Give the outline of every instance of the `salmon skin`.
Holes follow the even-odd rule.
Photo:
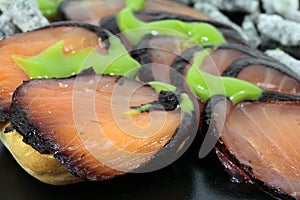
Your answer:
[[[67,54],[85,48],[98,48],[99,52],[106,53],[110,46],[108,39],[110,33],[103,28],[84,23],[74,22],[57,22],[49,25],[50,26],[43,27],[33,31],[8,37],[0,41],[0,63],[1,67],[0,100],[0,121],[3,122],[9,118],[8,112],[10,105],[13,92],[24,80],[28,80],[30,78],[15,62],[12,58],[13,55],[22,56],[35,56],[51,46],[62,40],[64,41],[64,47],[63,51]]]
[[[96,181],[108,179],[135,170],[150,169],[159,162],[169,162],[170,158],[181,152],[184,152],[193,138],[191,134],[197,126],[194,110],[186,111],[178,108],[182,98],[173,92],[162,92],[158,93],[149,85],[124,77],[104,75],[97,75],[90,73],[84,73],[73,77],[62,79],[34,79],[24,82],[14,93],[12,105],[10,109],[12,126],[24,137],[23,141],[31,146],[41,153],[51,154],[63,164],[74,175],[84,180]],[[151,102],[152,108],[131,114],[131,110],[147,104]]]

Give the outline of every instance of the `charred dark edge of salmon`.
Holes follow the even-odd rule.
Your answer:
[[[160,163],[163,162],[167,163],[173,159],[176,154],[182,153],[186,150],[187,146],[185,145],[184,144],[185,148],[179,150],[179,152],[177,148],[174,147],[178,147],[188,141],[192,141],[194,138],[190,137],[189,133],[195,133],[195,131],[197,131],[199,120],[197,120],[198,117],[196,112],[191,113],[186,112],[183,114],[183,118],[181,124],[178,126],[173,135],[167,143],[154,155],[153,156],[150,161],[140,166],[137,170],[151,170],[153,165],[155,166],[156,163]]]
[[[148,52],[149,48],[148,48],[150,40],[154,38],[154,36],[150,34],[147,34],[146,36],[145,34],[136,46],[132,51],[133,52],[130,52],[133,58],[137,60],[140,64],[144,64],[151,63],[152,59],[149,55]]]
[[[295,200],[295,198],[280,190],[269,185],[262,181],[258,179],[253,175],[251,171],[252,171],[251,167],[248,166],[240,163],[228,150],[224,144],[221,139],[220,139],[214,148],[214,152],[223,166],[225,170],[229,175],[231,177],[231,181],[237,183],[242,183],[255,184],[259,189],[272,196],[276,198],[287,200]],[[230,170],[229,168],[230,165]]]
[[[198,105],[198,100],[188,87],[183,87],[178,89],[174,92],[178,97],[179,98],[182,93],[186,93],[190,96],[194,106],[194,110],[191,112],[183,112],[183,115],[182,120],[180,124],[176,129],[173,135],[170,139],[164,146],[164,147],[157,152],[151,159],[148,163],[146,163],[137,169],[139,170],[143,170],[152,169],[151,167],[153,164],[161,162],[161,158],[164,158],[164,162],[169,162],[167,161],[172,160],[173,156],[174,156],[179,153],[184,153],[184,151],[188,148],[185,144],[184,146],[186,147],[178,151],[178,149],[173,147],[178,147],[182,144],[188,141],[192,141],[195,139],[191,137],[190,133],[197,133],[198,131],[201,114],[196,111],[200,110]]]
[[[55,145],[43,138],[42,134],[41,136],[41,131],[35,126],[33,122],[31,122],[27,116],[25,109],[21,106],[15,106],[17,107],[12,107],[11,112],[14,116],[11,120],[13,127],[17,132],[23,136],[23,142],[29,145],[40,153],[43,154],[51,154],[56,159],[63,165],[64,165],[71,174],[84,180],[88,179],[84,176],[88,176],[86,172],[80,172],[86,174],[82,176],[82,175],[78,174],[81,173],[77,170],[72,165],[67,157],[53,150]],[[103,180],[108,179],[108,177],[104,175],[97,175],[98,180]]]
[[[251,171],[252,171],[251,167],[250,167],[239,162],[235,157],[235,156],[230,153],[224,144],[220,138],[214,148],[214,152],[223,166],[225,170],[229,175],[232,182],[239,183],[255,184],[259,189],[272,196],[276,198],[287,200],[294,200],[296,199],[292,197],[286,193],[276,188],[272,187],[264,182],[258,179],[253,175]]]
[[[109,38],[111,34],[109,31],[102,27],[93,25],[88,23],[73,21],[57,21],[59,22],[55,22],[51,23],[48,25],[35,29],[29,32],[36,31],[37,31],[49,28],[65,26],[71,26],[80,27],[85,29],[91,32],[96,34],[100,39],[101,37],[101,41],[104,41],[106,45],[105,46],[107,50],[110,46]]]
[[[60,21],[66,21],[70,20],[66,14],[65,12],[65,8],[67,5],[71,0],[65,0],[63,1],[62,1],[58,7],[57,12],[57,20]]]
[[[273,187],[262,181],[254,176],[252,172],[252,168],[244,164],[240,163],[236,157],[231,153],[225,145],[221,138],[219,138],[213,150],[213,151],[223,166],[225,171],[229,174],[232,182],[241,183],[246,183],[255,184],[258,188],[272,196],[278,198],[288,200],[296,200],[286,193],[278,189]],[[208,134],[207,131],[210,122],[215,127],[214,130],[218,131],[215,125],[213,115],[214,117],[213,107],[220,101],[227,100],[231,101],[227,97],[219,95],[212,97],[214,101],[209,100],[205,109],[204,113],[205,119],[209,119],[207,122],[202,124],[201,138],[203,139]],[[252,103],[260,103],[256,101]]]
[[[234,43],[224,43],[226,44],[222,44],[217,47],[219,49],[230,49],[239,51],[245,54],[255,58],[260,58],[269,60],[274,61],[276,61],[273,58],[266,55],[261,51],[257,49],[251,47],[247,45],[243,45]]]
[[[152,59],[149,53],[148,54],[149,49],[148,46],[150,41],[154,36],[150,34],[148,34],[144,36],[143,37],[137,46],[130,52],[132,57],[136,60],[141,64],[141,67],[137,74],[137,75],[140,79],[141,80],[145,82],[153,81],[154,79],[154,75],[153,77],[152,71],[150,66],[144,66],[152,63]]]
[[[56,159],[64,165],[67,169],[73,176],[78,177],[83,180],[90,181],[100,181],[110,179],[114,177],[115,175],[116,174],[121,173],[117,171],[112,169],[106,174],[93,174],[90,169],[89,171],[88,165],[82,169],[77,169],[76,163],[71,164],[72,162],[72,160],[68,159],[69,158],[59,153],[54,153],[53,156]],[[80,167],[82,167],[81,165]]]
[[[117,22],[116,15],[111,15],[113,16],[107,16],[102,18],[99,22],[100,27],[102,27],[106,29],[112,33],[112,34],[117,35],[121,33],[121,31],[118,26]]]
[[[265,102],[280,101],[287,101],[291,102],[296,101],[300,102],[300,96],[292,95],[279,92],[271,91],[263,91],[262,95],[260,97],[257,101]]]
[[[270,59],[254,58],[240,58],[242,59],[238,59],[228,66],[226,70],[223,72],[222,76],[224,76],[237,77],[242,70],[247,67],[253,65],[263,65],[263,66],[275,69],[290,77],[291,77],[300,82],[300,77],[291,70],[286,66],[276,61],[268,60]]]
[[[183,75],[184,69],[185,69],[187,65],[191,64],[191,60],[196,52],[200,52],[204,50],[205,49],[199,46],[195,46],[186,50],[180,55],[175,58],[171,65],[171,68],[175,70],[179,73]]]
[[[224,168],[224,169],[228,174],[230,178],[230,181],[236,183],[243,183],[254,184],[254,183],[247,173],[242,167],[240,163],[234,158],[231,158],[232,155],[230,154],[220,139],[216,144],[214,148],[214,152],[217,157],[221,163]]]
[[[185,51],[180,55],[175,58],[171,65],[170,76],[171,84],[177,86],[175,87],[181,88],[184,84],[186,82],[185,77],[184,70],[190,63],[190,61],[194,55],[193,51],[194,52],[198,52],[203,50],[203,48],[199,46],[195,46],[191,48],[190,48]]]
[[[29,120],[26,113],[27,113],[25,109],[21,106],[16,105],[12,105],[10,111],[11,115],[14,116],[10,120],[12,124],[14,129],[18,131],[23,137],[23,142],[30,145],[41,154],[49,153],[53,146],[41,136],[40,132]],[[13,103],[16,104],[16,102]]]
[[[280,190],[270,186],[271,185],[268,185],[262,181],[258,179],[255,179],[255,182],[256,184],[261,190],[275,198],[281,199],[284,200],[295,200],[297,199]]]
[[[10,115],[9,114],[9,110],[3,109],[1,109],[0,112],[0,122],[5,122],[9,119]]]
[[[219,28],[217,29],[222,33],[226,40],[229,40],[230,38],[236,41],[232,41],[232,43],[242,44],[245,45],[249,45],[249,42],[244,39],[237,31],[233,29]]]
[[[217,142],[214,147],[214,152],[227,172],[230,176],[232,182],[241,183],[253,183],[252,179],[251,178],[238,161],[233,155],[231,155],[227,148],[225,146],[221,138],[218,138]],[[216,122],[214,118],[214,107],[218,102],[223,101],[231,101],[225,96],[219,95],[215,95],[208,101],[204,110],[203,115],[203,122],[201,134],[202,140],[206,137],[211,135],[213,138],[214,136],[213,140],[215,140],[215,133],[219,135],[216,125]],[[215,132],[213,133],[209,133],[209,126],[213,126],[211,130]],[[247,170],[251,172],[251,168]]]

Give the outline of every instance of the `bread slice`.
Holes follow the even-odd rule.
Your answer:
[[[0,137],[1,141],[4,145],[10,152],[19,165],[28,173],[32,176],[41,181],[48,184],[55,185],[64,185],[76,183],[83,180],[77,177],[76,177],[69,172],[65,166],[60,163],[57,159],[55,159],[53,155],[47,154],[42,154],[27,144],[22,141],[23,137],[15,130],[5,133],[4,129],[10,125],[10,123],[1,124]]]

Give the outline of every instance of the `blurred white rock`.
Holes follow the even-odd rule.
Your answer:
[[[251,14],[253,15],[249,15],[245,16],[245,17],[242,23],[242,27],[243,31],[247,36],[249,45],[254,48],[258,48],[258,47],[261,43],[262,42],[260,37],[257,31],[256,26],[257,15],[255,14]]]
[[[259,0],[193,0],[195,4],[196,3],[208,3],[214,6],[220,10],[229,11],[236,11],[250,13],[258,12],[259,10]]]
[[[284,64],[289,68],[299,75],[300,77],[300,61],[298,60],[297,60],[285,52],[279,49],[272,49],[274,50],[269,50],[265,51],[265,55],[266,54]]]
[[[284,45],[289,46],[296,46],[300,45],[300,24],[296,22],[284,19],[281,16],[277,15],[261,14],[258,16],[257,25],[258,31],[269,38],[279,42]]]
[[[249,40],[249,39],[245,33],[243,32],[242,28],[233,22],[225,15],[217,9],[217,8],[210,4],[201,2],[198,2],[194,4],[194,8],[199,11],[210,17],[213,20],[222,23],[231,27],[235,30],[247,41]]]
[[[43,16],[39,9],[37,2],[34,0],[0,0],[0,9],[2,13],[0,17],[0,22],[3,17],[2,21],[7,20],[7,23],[3,25],[3,24],[0,23],[0,28],[1,30],[6,27],[9,26],[13,27],[17,27],[18,30],[22,32],[26,32],[40,27],[49,24],[48,20]]]
[[[289,20],[296,21],[300,22],[299,2],[299,0],[275,0],[277,1],[271,0],[260,0],[262,1],[262,5],[264,9],[267,14],[278,14]]]

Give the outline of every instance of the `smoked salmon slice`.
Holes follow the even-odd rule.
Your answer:
[[[26,57],[35,56],[44,51],[48,48],[60,41],[64,41],[63,51],[65,55],[71,54],[79,50],[87,48],[97,48],[100,53],[107,53],[108,45],[103,43],[108,42],[109,33],[100,27],[96,27],[91,25],[74,22],[58,22],[37,30],[8,37],[0,41],[0,79],[1,77],[0,86],[0,121],[4,121],[9,118],[8,112],[13,92],[24,80],[31,79],[20,67],[13,58],[13,56],[19,56]]]
[[[195,64],[195,55],[199,54],[203,54],[203,58],[197,67],[203,71],[216,76],[232,77],[249,82],[267,91],[279,92],[286,94],[299,96],[300,88],[300,79],[293,71],[283,64],[279,63],[272,58],[267,56],[258,50],[239,44],[231,43],[227,43],[214,48],[208,47],[201,48],[196,46],[189,48],[176,57],[174,59],[171,63],[172,70],[169,70],[169,75],[175,71],[185,77],[187,73],[192,65]],[[153,49],[155,50],[149,48],[148,53],[146,50],[142,51],[142,55],[139,57],[150,63],[161,62],[154,56],[152,56],[151,52],[160,51]],[[144,69],[148,74],[154,74],[158,73],[158,69],[148,67],[147,71],[143,67],[140,73],[141,75]],[[142,81],[144,76],[141,76]],[[174,80],[170,77],[169,80]],[[172,81],[169,83],[174,84]]]
[[[222,75],[227,76],[232,76],[252,83],[266,90],[271,91],[277,91],[283,93],[294,95],[300,95],[300,78],[291,70],[282,64],[275,61],[263,59],[258,59],[254,60],[253,58],[246,58],[244,59],[238,59],[231,63]]]
[[[33,79],[24,83],[15,91],[10,112],[12,125],[23,137],[23,141],[30,145],[42,154],[51,154],[63,164],[72,174],[85,180],[97,181],[109,178],[139,169],[147,164],[148,169],[152,160],[156,160],[156,163],[165,163],[180,152],[184,152],[193,139],[192,132],[196,133],[197,121],[193,110],[179,107],[183,101],[182,96],[178,96],[171,92],[159,92],[149,85],[124,77],[86,73],[63,79]],[[137,110],[140,106],[151,105],[148,109]],[[192,100],[189,105],[193,107]]]
[[[243,102],[234,106],[226,97],[214,96],[205,110],[209,119],[211,128],[209,130],[215,130],[214,135],[211,131],[207,132],[211,140],[219,140],[214,148],[214,151],[221,162],[224,166],[226,171],[230,174],[232,181],[257,184],[261,188],[275,197],[282,199],[300,199],[300,186],[299,181],[300,165],[299,148],[300,128],[299,124],[300,106],[300,102],[291,100],[283,101],[276,101],[276,97],[271,101]]]

